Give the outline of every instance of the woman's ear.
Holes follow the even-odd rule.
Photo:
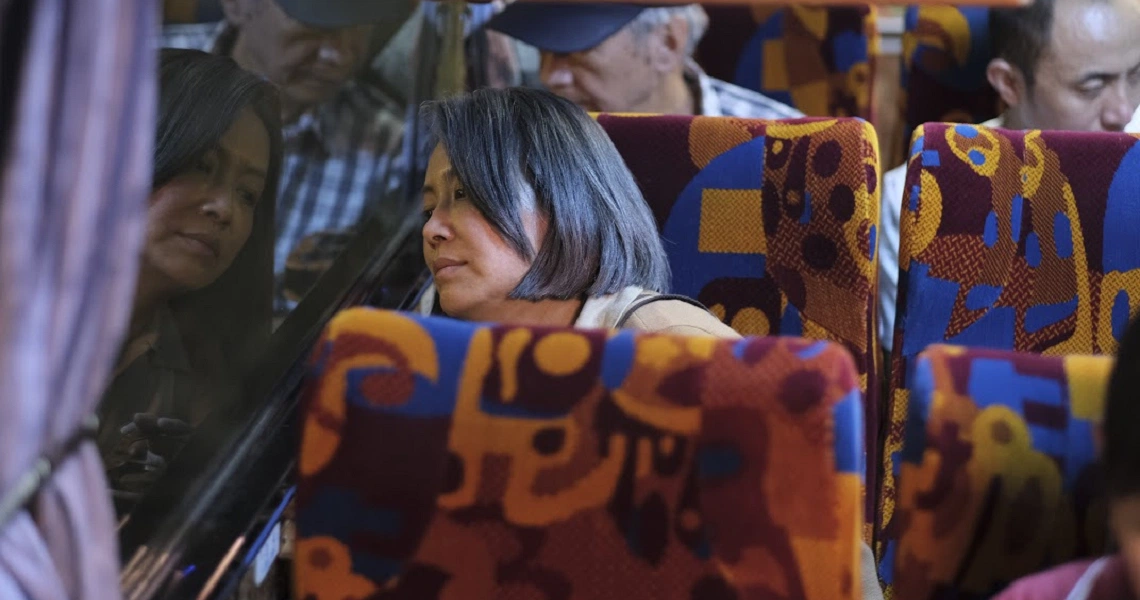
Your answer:
[[[986,75],[990,84],[997,92],[1004,104],[1010,107],[1016,107],[1025,99],[1027,92],[1027,82],[1021,70],[1004,59],[997,58],[990,61],[986,70]]]

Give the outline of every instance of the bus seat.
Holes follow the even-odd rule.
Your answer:
[[[775,588],[782,598],[830,600],[858,595],[863,440],[857,375],[849,356],[838,344],[787,338],[718,339],[636,335],[632,332],[494,326],[361,308],[344,311],[330,322],[315,353],[303,403],[297,499],[296,592],[298,598],[496,598],[547,597],[593,599],[766,597]]]
[[[834,341],[846,346],[855,358],[865,399],[865,420],[868,457],[879,456],[878,343],[874,324],[876,259],[875,254],[880,192],[877,137],[871,125],[859,119],[771,121],[713,117],[598,115],[598,120],[610,135],[654,212],[672,268],[673,292],[696,298],[742,335],[786,335]],[[868,459],[868,481],[876,481],[877,460]],[[868,494],[867,516],[873,516],[874,494]],[[869,543],[872,529],[864,532]]]
[[[871,118],[874,44],[877,39],[876,8],[869,6],[836,6],[832,7],[760,5],[708,5],[709,27],[696,52],[698,63],[712,76],[758,92],[791,106],[810,116],[854,116]]]
[[[915,129],[926,122],[982,123],[997,116],[1000,112],[998,96],[986,79],[986,69],[991,57],[988,25],[990,8],[983,6],[957,6],[921,5],[908,7],[905,11],[899,104],[903,119],[905,140],[909,140]]]
[[[1104,503],[1097,493],[1098,479],[1094,431],[1103,414],[1106,388],[1114,359],[1102,356],[1070,355],[1062,357],[934,345],[918,357],[910,387],[912,400],[900,460],[898,511],[899,547],[894,559],[896,596],[914,600],[987,598],[1017,578],[1073,559],[1098,556],[1105,551],[1106,519]]]
[[[883,464],[882,517],[889,524],[894,505],[894,455],[901,446],[915,359],[928,345],[941,343],[1052,355],[1114,353],[1130,317],[1140,306],[1140,244],[1135,243],[1140,227],[1140,140],[1130,134],[1053,131],[1010,131],[971,125],[928,124],[917,130],[911,148],[900,230],[900,276],[888,413],[890,420]]]

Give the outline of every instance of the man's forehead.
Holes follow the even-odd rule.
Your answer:
[[[1042,63],[1047,63],[1049,68],[1056,68],[1073,72],[1120,73],[1135,67],[1140,55],[1140,0],[1057,0],[1049,40],[1042,54]]]

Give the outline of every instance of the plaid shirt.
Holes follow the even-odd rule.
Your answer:
[[[278,195],[274,269],[278,279],[278,308],[282,304],[281,283],[287,257],[304,237],[318,231],[345,230],[357,224],[368,210],[374,209],[385,193],[402,185],[406,169],[400,154],[404,121],[401,109],[378,90],[360,81],[350,81],[332,100],[306,113],[283,129],[284,157]],[[235,33],[225,22],[168,26],[163,30],[162,45],[168,47],[188,48],[220,53],[227,52]]]
[[[700,115],[705,116],[723,116],[758,119],[787,119],[804,117],[803,113],[789,106],[767,97],[759,93],[709,76],[693,61],[688,61],[685,76],[690,85],[699,91]]]

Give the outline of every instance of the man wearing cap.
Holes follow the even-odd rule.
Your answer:
[[[198,49],[231,56],[238,64],[274,83],[281,93],[285,151],[278,197],[274,269],[280,283],[287,256],[303,237],[317,231],[349,229],[391,189],[401,184],[404,172],[400,152],[404,122],[402,108],[368,82],[361,68],[367,60],[373,27],[391,10],[385,2],[353,0],[220,0],[225,17],[224,22],[169,26],[163,31],[163,46]],[[284,301],[279,284],[277,306],[282,309]]]
[[[609,3],[549,3],[528,1],[512,3],[486,25],[491,29],[509,35],[541,51],[540,79],[549,90],[570,100],[593,112],[636,112],[774,119],[802,117],[799,111],[755,92],[709,77],[690,58],[707,27],[708,17],[698,4],[663,7]]]

